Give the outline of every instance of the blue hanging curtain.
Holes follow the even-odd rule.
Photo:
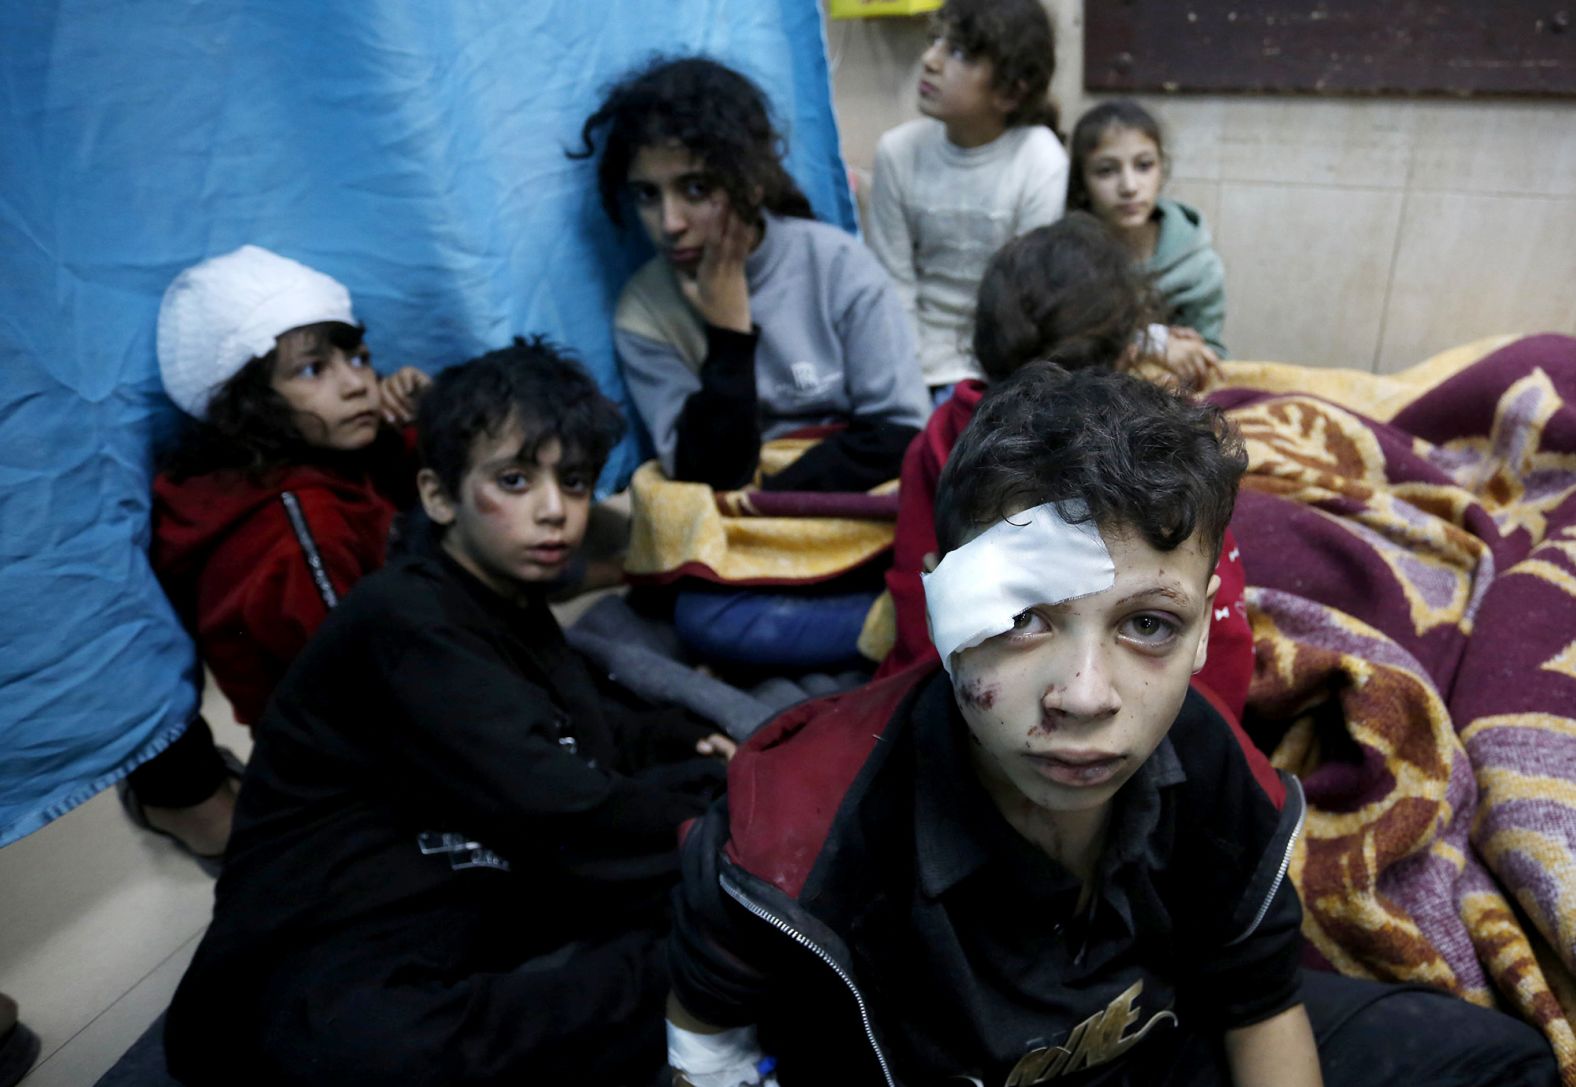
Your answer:
[[[438,369],[534,331],[574,347],[611,396],[628,406],[612,356],[610,314],[621,284],[646,253],[642,239],[614,233],[596,202],[592,163],[565,158],[606,83],[655,54],[707,53],[746,72],[767,91],[789,143],[789,166],[823,219],[854,228],[833,116],[816,0],[476,0],[439,4],[327,0],[37,0],[0,6],[0,589],[0,842],[3,846],[90,797],[179,736],[197,705],[197,665],[190,645],[146,562],[153,453],[171,438],[177,419],[159,384],[153,336],[160,294],[180,268],[252,241],[330,273],[349,286],[380,365]],[[616,449],[603,485],[618,486],[641,458],[633,440]]]

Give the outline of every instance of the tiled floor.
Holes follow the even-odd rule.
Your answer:
[[[19,1001],[23,1018],[42,1038],[40,1061],[22,1083],[27,1087],[91,1087],[165,1007],[210,917],[213,882],[170,843],[133,827],[122,812],[114,790],[108,790],[40,831],[0,851],[0,989]],[[205,712],[220,742],[245,757],[250,748],[250,733],[234,724],[228,707],[210,683]]]

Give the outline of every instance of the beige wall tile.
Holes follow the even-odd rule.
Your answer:
[[[1217,98],[1182,99],[1146,96],[1138,99],[1161,123],[1170,174],[1175,179],[1189,178],[1215,180],[1220,178],[1222,161],[1221,149],[1222,135],[1232,104]]]
[[[919,115],[915,103],[921,55],[926,45],[926,21],[917,17],[850,20],[826,20],[827,50],[833,66],[833,92],[843,154],[849,165],[868,171],[872,165],[876,143],[884,131]]]
[[[1406,186],[1411,133],[1416,117],[1412,103],[1379,101],[1311,100],[1304,98],[1262,98],[1228,102],[1223,108],[1219,141],[1219,177],[1226,180],[1374,187],[1400,190]]]
[[[1436,102],[1417,105],[1411,186],[1414,190],[1576,196],[1576,105],[1556,102]]]
[[[1378,344],[1384,292],[1400,217],[1401,194],[1387,191],[1222,182],[1214,232],[1227,271],[1227,344],[1234,358],[1371,370]]]
[[[1573,331],[1572,297],[1576,290],[1576,199],[1413,192],[1407,198],[1379,359],[1381,372],[1399,370],[1448,347],[1490,334],[1525,331]]]
[[[1164,194],[1191,206],[1200,212],[1213,234],[1219,215],[1221,186],[1219,182],[1178,177],[1173,177],[1164,187]]]

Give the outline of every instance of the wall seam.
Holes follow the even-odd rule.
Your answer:
[[[1401,192],[1401,198],[1384,289],[1378,333],[1373,350],[1370,372],[1376,374],[1380,373],[1380,365],[1387,332],[1394,285],[1397,271],[1399,255],[1409,204],[1416,154],[1416,146],[1409,146],[1405,182]]]

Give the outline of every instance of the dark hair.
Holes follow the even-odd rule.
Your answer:
[[[982,276],[975,313],[973,352],[987,379],[1001,382],[1028,362],[1048,358],[1068,370],[1115,366],[1145,326],[1154,307],[1149,286],[1125,249],[1101,222],[1088,213],[1075,212],[1052,224],[1040,227],[1007,243],[992,257]]]
[[[518,459],[533,462],[543,444],[554,437],[562,443],[565,462],[579,461],[591,476],[599,472],[624,429],[623,415],[576,360],[542,336],[516,337],[510,345],[441,371],[423,395],[418,411],[419,449],[423,465],[435,472],[448,495],[458,497],[475,442],[480,436],[501,437],[514,425],[523,433]]]
[[[705,177],[726,193],[734,210],[747,221],[755,219],[761,209],[788,216],[815,218],[811,206],[782,164],[783,142],[772,123],[765,96],[753,82],[726,66],[701,56],[676,59],[659,58],[615,83],[582,128],[583,149],[567,153],[574,159],[595,155],[597,130],[606,128],[597,174],[602,206],[614,224],[623,225],[623,202],[630,167],[640,149],[676,143],[700,160]]]
[[[1050,502],[1082,502],[1101,530],[1134,528],[1156,550],[1171,551],[1196,532],[1217,558],[1246,459],[1239,436],[1217,407],[1178,396],[1134,375],[1106,370],[1067,371],[1052,364],[1036,363],[988,390],[942,471],[937,487],[935,525],[942,555],[962,544],[971,532],[1017,511]]]
[[[1067,204],[1071,208],[1089,209],[1091,200],[1084,179],[1084,168],[1087,160],[1110,128],[1129,128],[1149,137],[1165,163],[1165,140],[1158,120],[1135,100],[1123,98],[1106,102],[1085,112],[1074,127],[1069,146],[1071,164]]]
[[[992,62],[994,89],[1021,96],[1020,104],[1005,119],[1009,126],[1044,124],[1055,132],[1059,122],[1059,109],[1049,97],[1049,87],[1055,66],[1055,37],[1051,22],[1040,0],[949,0],[936,15],[936,23],[951,41],[971,57],[984,57]]]
[[[160,467],[174,479],[181,480],[215,472],[234,472],[256,481],[277,470],[301,463],[345,459],[348,454],[328,452],[312,445],[302,435],[289,403],[271,385],[278,356],[277,346],[264,355],[252,359],[213,393],[203,418],[193,421]],[[301,336],[303,349],[320,349],[327,343],[349,354],[363,345],[364,328],[336,322],[326,322],[289,330]]]

